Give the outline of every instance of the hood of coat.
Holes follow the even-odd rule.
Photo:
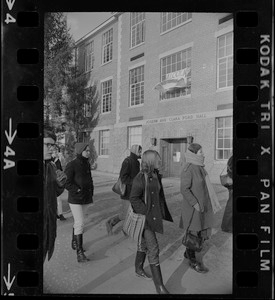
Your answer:
[[[77,155],[81,155],[84,150],[88,147],[88,143],[76,143],[75,146],[75,151]]]

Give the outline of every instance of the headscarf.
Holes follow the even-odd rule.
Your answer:
[[[135,144],[131,146],[130,152],[136,154],[138,157],[139,155],[139,151],[141,148],[141,146],[137,144]]]
[[[81,155],[84,150],[88,147],[88,143],[76,143],[75,146],[75,150],[76,154]]]
[[[200,156],[194,153],[187,149],[186,154],[185,152],[186,163],[191,163],[195,165],[198,165],[204,167],[204,156]]]

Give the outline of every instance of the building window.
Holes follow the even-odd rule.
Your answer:
[[[229,158],[232,152],[233,148],[233,127],[232,122],[233,118],[231,117],[222,117],[216,119],[216,160],[225,160]]]
[[[192,13],[161,13],[161,33],[162,33],[169,30],[179,26],[183,24],[189,20],[192,19]]]
[[[229,87],[233,86],[233,32],[230,32],[230,33],[223,35],[218,38],[218,60],[217,64],[218,68],[217,76],[218,88],[222,88]]]
[[[131,47],[137,46],[145,41],[145,12],[141,13],[133,12],[135,13],[131,13],[130,17],[131,27]]]
[[[113,29],[109,29],[106,33],[103,34],[103,64],[108,62],[112,60],[113,50]]]
[[[109,141],[110,131],[108,130],[103,130],[99,132],[100,141],[99,144],[99,154],[102,155],[109,155]]]
[[[161,100],[179,97],[184,96],[191,94],[191,48],[189,48],[173,54],[165,57],[161,59],[161,77],[162,89],[160,89],[160,98]]]
[[[144,66],[141,66],[134,69],[130,70],[130,75],[129,73],[130,79],[130,106],[133,106],[138,105],[144,103]]]
[[[85,72],[87,72],[93,69],[94,65],[94,45],[93,41],[91,42],[85,46],[84,57]]]
[[[131,126],[133,127],[128,127],[128,148],[130,149],[132,145],[136,144],[141,145],[142,145],[142,126]]]
[[[102,82],[101,86],[102,96],[102,113],[110,112],[111,111],[112,93],[112,80],[107,80],[109,81]]]

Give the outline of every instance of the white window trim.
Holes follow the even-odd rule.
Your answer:
[[[129,80],[129,97],[128,108],[135,108],[144,106],[144,103],[142,103],[135,105],[131,105],[131,93],[130,86],[131,88],[130,82],[130,78]],[[140,62],[128,68],[128,75],[130,71],[134,69],[139,67],[144,66],[144,78],[145,76],[145,61],[146,63],[145,59],[143,62]],[[145,77],[144,79],[144,90],[145,88]],[[145,95],[144,93],[144,97],[145,98]],[[146,100],[144,99],[144,101]]]
[[[109,153],[108,155],[104,154],[102,156],[101,151],[101,135],[102,131],[109,131],[109,146],[110,144],[110,139],[111,133],[110,129],[102,129],[100,130],[99,131],[99,143],[98,147],[99,145],[99,149],[98,153],[99,152],[98,156],[102,158],[106,158],[109,157]],[[110,148],[107,149],[110,150]]]
[[[219,65],[218,61],[219,59],[217,56],[216,62],[217,60],[216,67],[216,92],[220,92],[229,90],[233,89],[234,83],[234,37],[233,26],[232,24],[232,30],[229,30],[230,27],[231,29],[231,26],[229,26],[219,31],[219,32],[223,32],[217,36],[216,37],[216,41],[218,42],[219,37],[223,36],[221,35],[226,35],[228,33],[232,32],[233,36],[233,55],[232,53],[233,59],[233,82],[232,86],[228,87],[228,86],[219,88],[219,82],[218,77],[219,73],[218,72]],[[216,55],[218,56],[218,52],[219,50],[217,47],[217,53]]]
[[[92,72],[94,70],[93,59],[95,60],[94,42],[94,40],[89,41],[87,44],[84,45],[84,72],[85,74],[88,73]],[[93,46],[93,52],[90,53],[91,59],[91,68],[89,70],[85,70],[86,68],[86,49],[89,44],[92,44]],[[92,54],[94,55],[91,55]]]
[[[140,46],[145,44],[145,42],[143,42],[139,44],[132,47],[131,46],[129,50],[132,50]]]
[[[145,15],[144,20],[141,21],[145,23],[144,39],[144,41],[136,45],[132,46],[132,29],[133,25],[131,23],[131,11],[130,13],[130,50],[135,48],[143,44],[145,44],[145,39],[146,23],[146,12]],[[141,11],[140,13],[142,13]],[[135,25],[137,25],[136,23]]]
[[[230,158],[222,159],[218,159],[217,156],[216,152],[217,150],[217,119],[220,118],[232,117],[232,150],[233,152],[234,135],[234,119],[233,114],[229,115],[218,115],[218,113],[215,117],[215,147],[214,158],[214,162],[218,163],[222,163],[227,161]]]
[[[137,63],[134,65],[128,67],[128,71],[132,70],[133,69],[137,68],[144,65],[145,67],[146,61],[145,59],[144,61],[142,61],[138,63]]]
[[[177,52],[179,52],[183,50],[185,50],[189,48],[193,48],[194,42],[191,42],[183,45],[170,50],[162,53],[159,55],[159,59],[161,59],[165,57],[173,54]]]
[[[187,24],[188,23],[192,21],[192,19],[193,18],[189,19],[183,23],[180,24],[176,26],[165,31],[160,33],[161,36],[165,34],[178,28],[182,26]]]
[[[103,83],[111,80],[112,82],[112,100],[113,98],[113,76],[110,76],[106,78],[105,79],[100,81],[100,85],[101,93],[102,93],[102,86]],[[103,94],[102,94],[101,94],[101,114],[103,115],[110,114],[112,112],[112,108],[110,111],[104,112],[103,111],[103,98],[102,100]]]
[[[233,24],[231,25],[230,25],[220,30],[215,32],[214,36],[216,37],[214,38],[217,38],[221,36],[230,32],[233,32],[233,38],[234,36]]]
[[[110,44],[110,43],[103,45],[102,46],[102,59],[101,64],[102,66],[107,64],[111,62],[112,62],[113,58],[113,48],[114,50],[113,45],[114,29],[113,31],[112,34],[112,43],[111,41],[112,47],[112,59],[111,59],[108,61],[104,63],[104,48],[105,46]],[[103,37],[104,35],[104,34],[108,32],[112,29],[114,28],[109,28],[108,30],[103,33]]]

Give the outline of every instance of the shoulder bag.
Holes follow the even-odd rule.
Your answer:
[[[189,230],[189,228],[191,224],[195,210],[195,207],[194,209],[188,227],[184,235],[182,240],[182,244],[187,248],[197,252],[199,252],[201,251],[203,247],[203,243],[202,238],[196,235],[192,234]]]
[[[220,180],[221,184],[225,187],[229,187],[233,185],[233,181],[232,178],[229,177],[228,173],[224,174],[223,173],[225,169],[227,166],[222,170],[222,171],[220,175]]]
[[[117,181],[112,188],[112,192],[113,191],[119,195],[122,196],[124,196],[126,191],[126,185],[121,182],[121,178],[119,177]]]
[[[125,235],[132,239],[140,244],[141,242],[142,235],[144,228],[146,215],[134,213],[133,209],[131,204],[130,204],[126,215],[122,230]],[[145,203],[146,205],[147,191],[147,179],[145,174]]]

